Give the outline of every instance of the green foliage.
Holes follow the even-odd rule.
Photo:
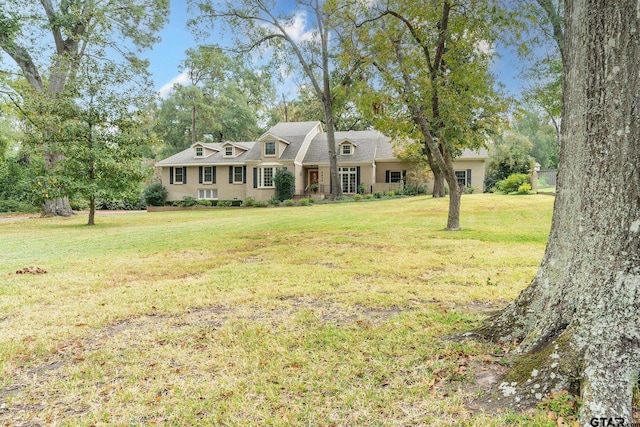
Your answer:
[[[531,187],[530,183],[526,182],[525,182],[518,187],[517,193],[520,194],[529,194],[529,191],[530,193],[532,187]]]
[[[8,200],[0,200],[0,212],[11,212],[32,213],[39,212],[41,209],[37,207],[32,204],[23,202],[16,200],[10,199]]]
[[[196,205],[197,204],[197,200],[194,197],[190,196],[185,196],[181,199],[180,204],[180,206],[185,207],[191,207]]]
[[[35,210],[41,209],[42,198],[33,189],[37,182],[36,177],[42,174],[44,166],[41,157],[35,155],[31,155],[23,150],[22,151],[8,157],[4,162],[0,162],[0,201],[5,201],[5,211],[16,211],[16,209],[27,212],[31,212]]]
[[[208,200],[197,200],[197,205],[202,206],[209,207],[213,206],[213,205],[212,201]]]
[[[551,393],[549,396],[543,398],[541,402],[537,405],[537,409],[544,411],[548,414],[553,413],[552,420],[559,420],[561,417],[566,423],[571,423],[577,419],[580,403],[579,398],[571,394],[566,390],[563,390]],[[559,421],[557,425],[561,425]]]
[[[163,186],[161,182],[157,181],[148,185],[147,185],[144,191],[144,198],[147,205],[154,206],[164,206],[168,194],[168,190]]]
[[[268,203],[263,201],[256,201],[253,206],[256,207],[265,208],[263,207],[268,207]]]
[[[389,197],[394,197],[396,193],[395,192],[394,190],[389,190],[384,194]]]
[[[303,198],[299,200],[298,204],[301,206],[307,206],[311,205],[311,203],[310,199],[306,198]]]
[[[534,158],[537,163],[539,163],[542,169],[557,168],[559,151],[559,146],[555,127],[549,123],[548,117],[531,112],[525,112],[514,124],[514,131],[526,137],[531,143],[531,147],[528,151],[529,155]]]
[[[360,194],[355,194],[353,198],[355,201],[359,201],[363,199],[363,196]]]
[[[245,198],[241,205],[241,206],[246,207],[250,207],[255,206],[256,201],[255,199],[251,197],[246,197],[248,198]]]
[[[218,201],[217,206],[222,207],[229,207],[233,206],[233,201],[229,200],[225,200],[221,201]]]
[[[502,192],[507,194],[511,193],[515,193],[519,191],[520,187],[524,184],[529,184],[529,191],[531,188],[529,183],[530,181],[530,175],[519,173],[515,173],[517,174],[512,174],[503,180],[499,181],[496,185],[497,189]]]
[[[372,194],[368,194],[364,196],[366,200],[370,200],[374,198],[374,195]]]
[[[277,197],[274,195],[268,200],[268,204],[274,206],[278,206],[281,204],[281,200]]]
[[[381,192],[375,192],[373,195],[374,197],[378,199],[382,198],[384,194]]]
[[[141,210],[146,208],[146,204],[143,197],[139,192],[136,191],[129,194],[126,194],[119,198],[107,199],[100,199],[96,200],[96,209],[103,210]]]
[[[281,169],[276,172],[273,179],[275,187],[275,195],[278,199],[282,201],[290,199],[294,196],[295,186],[295,178],[292,172],[284,169]]]
[[[295,206],[296,204],[294,200],[290,199],[287,199],[283,201],[283,205],[288,207]]]
[[[529,155],[532,145],[528,138],[518,133],[510,132],[503,136],[497,137],[495,144],[489,149],[489,158],[487,162],[487,170],[485,178],[485,187],[488,191],[499,181],[503,180],[513,174],[527,174],[531,172],[531,167],[535,160]]]

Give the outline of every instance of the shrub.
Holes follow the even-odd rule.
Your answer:
[[[363,196],[360,194],[355,194],[353,198],[355,201],[359,201],[363,199]]]
[[[281,203],[280,199],[278,199],[274,194],[268,201],[269,204],[273,206],[279,206]]]
[[[277,198],[282,201],[290,199],[293,197],[295,188],[295,178],[292,172],[284,169],[279,169],[276,173],[273,179]]]
[[[101,210],[141,210],[146,208],[146,203],[141,195],[129,194],[121,198],[117,198],[109,199],[99,198],[96,202],[96,209]]]
[[[167,189],[163,186],[161,182],[155,182],[148,185],[144,190],[144,199],[148,205],[153,206],[163,206],[167,197],[168,193]]]
[[[185,207],[189,207],[194,206],[197,204],[197,200],[194,197],[190,196],[185,196],[181,199],[180,204],[180,206]]]
[[[517,193],[520,194],[528,194],[531,190],[532,186],[528,183],[522,183],[518,188]]]
[[[299,205],[302,206],[309,206],[311,202],[310,203],[310,199],[306,198],[304,198],[299,200]]]
[[[390,197],[394,197],[395,195],[395,191],[391,190],[390,190],[386,192],[386,196]]]
[[[381,192],[375,192],[374,195],[374,197],[379,199],[383,197],[383,193]]]
[[[366,190],[366,186],[363,184],[359,184],[357,188],[357,194],[364,194]]]
[[[198,200],[197,203],[198,205],[203,206],[212,206],[212,202],[209,200]]]
[[[70,206],[72,210],[76,211],[80,211],[89,209],[89,206],[88,201],[82,198],[70,198],[69,201]]]
[[[15,200],[8,199],[10,200],[0,200],[0,212],[12,212],[31,213],[35,213],[42,210],[31,204]]]
[[[465,186],[463,189],[463,194],[473,194],[478,192],[478,190],[476,187],[470,186]]]
[[[267,202],[263,201],[256,201],[253,206],[256,207],[266,207],[268,206]]]
[[[295,201],[291,199],[287,199],[283,201],[284,206],[295,206]]]
[[[510,175],[505,179],[497,182],[496,186],[498,189],[500,191],[507,194],[517,192],[519,188],[522,184],[529,183],[530,175],[526,174],[521,174],[519,173]]]
[[[366,196],[365,194],[365,199],[370,200],[371,200],[375,197],[374,196],[373,194],[367,194]]]
[[[251,197],[247,197],[242,203],[241,206],[246,207],[250,207],[255,206],[256,201],[255,199]]]
[[[233,206],[233,201],[229,200],[222,200],[224,201],[219,201],[217,204],[217,206],[224,207],[229,207]]]

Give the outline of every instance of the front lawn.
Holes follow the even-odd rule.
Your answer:
[[[509,349],[471,341],[444,341],[443,336],[472,329],[489,311],[502,307],[530,282],[541,259],[549,231],[553,197],[543,195],[518,197],[480,194],[462,196],[462,232],[445,232],[447,201],[423,197],[302,207],[191,211],[97,215],[95,227],[86,227],[86,217],[11,220],[0,222],[0,425],[478,425],[545,425],[547,415],[493,414],[474,413],[466,403],[482,391],[482,372],[499,372]]]

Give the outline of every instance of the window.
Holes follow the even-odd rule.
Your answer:
[[[203,183],[207,183],[210,184],[214,182],[214,170],[212,166],[207,166],[203,167]]]
[[[201,148],[200,146],[195,148],[195,153],[196,157],[202,157],[204,152],[202,146]]]
[[[225,157],[232,157],[233,155],[233,146],[226,146],[225,149]]]
[[[275,156],[276,154],[276,143],[272,141],[270,142],[265,142],[265,146],[264,144],[265,150],[264,155],[267,156]]]
[[[233,169],[233,183],[243,183],[243,167],[241,166],[234,166]]]
[[[198,199],[213,200],[218,198],[218,193],[217,189],[198,189]]]
[[[344,155],[350,155],[353,153],[352,146],[351,144],[346,143],[341,146],[341,154]]]
[[[183,184],[184,179],[184,175],[183,173],[184,169],[180,167],[176,167],[175,169],[174,167],[174,178],[173,183],[176,184]]]
[[[457,182],[459,186],[466,186],[467,182],[466,170],[460,170],[459,171],[455,171],[455,174]]]
[[[393,183],[397,183],[401,181],[402,179],[402,173],[399,171],[391,171],[390,174],[390,178],[389,182]]]
[[[259,187],[264,188],[274,188],[274,183],[273,179],[274,175],[278,168],[270,167],[264,167],[259,169]]]
[[[357,189],[357,167],[340,167],[339,170],[340,179],[343,193],[352,194],[356,193]]]

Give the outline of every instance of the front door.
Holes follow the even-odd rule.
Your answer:
[[[318,184],[319,184],[319,171],[317,170],[310,170],[309,173],[309,185]]]

